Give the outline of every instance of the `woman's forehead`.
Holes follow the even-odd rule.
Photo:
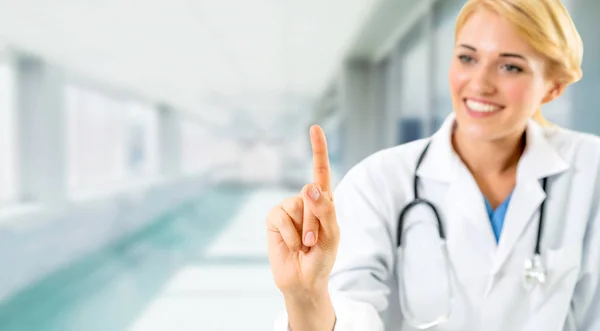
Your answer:
[[[517,52],[526,55],[535,55],[535,51],[521,36],[517,30],[510,22],[491,10],[480,9],[472,14],[458,33],[456,43],[459,44],[466,44],[484,52],[490,53]]]

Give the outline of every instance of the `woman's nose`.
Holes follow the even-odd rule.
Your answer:
[[[473,75],[470,84],[472,91],[479,94],[488,95],[495,93],[496,89],[494,82],[494,78],[493,75],[488,68],[481,68],[473,72]]]

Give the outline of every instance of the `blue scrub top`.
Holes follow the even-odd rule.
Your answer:
[[[492,227],[497,243],[498,243],[502,229],[505,219],[506,212],[512,195],[512,191],[511,193],[503,203],[498,206],[495,210],[493,210],[487,198],[484,197],[486,207],[488,215],[490,219]]]

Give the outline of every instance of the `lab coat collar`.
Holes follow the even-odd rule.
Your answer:
[[[446,118],[436,133],[430,138],[431,144],[426,155],[416,173],[421,178],[425,178],[432,179],[444,182],[451,182],[456,176],[456,172],[460,159],[453,149],[452,142],[452,137],[455,121],[454,113],[450,113]]]
[[[569,168],[569,164],[560,156],[556,150],[547,139],[547,134],[551,134],[554,129],[544,129],[538,123],[533,120],[529,120],[526,131],[526,148],[519,162],[517,170],[517,181],[536,180],[563,172]],[[438,131],[431,137],[431,145],[424,159],[417,172],[419,177],[432,179],[447,182],[451,182],[455,180],[462,162],[454,150],[452,144],[452,136],[455,124],[455,116],[453,112],[448,115]]]
[[[519,162],[517,170],[517,180],[539,179],[561,173],[569,168],[570,165],[561,157],[554,146],[553,147],[547,138],[558,129],[554,127],[550,128],[542,128],[538,123],[533,120],[529,120],[526,132],[526,148]]]

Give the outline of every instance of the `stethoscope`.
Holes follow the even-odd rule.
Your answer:
[[[449,258],[448,251],[446,245],[446,238],[440,215],[434,204],[427,200],[419,197],[418,190],[418,177],[417,172],[430,146],[431,141],[429,141],[422,152],[418,159],[413,180],[413,187],[414,199],[401,210],[399,217],[397,236],[397,246],[400,254],[404,253],[401,246],[405,215],[414,207],[421,204],[428,206],[434,214],[436,219],[441,248],[445,255],[446,267],[450,276],[454,273]],[[545,205],[546,199],[541,203],[536,241],[533,257],[526,260],[523,273],[523,285],[526,290],[530,290],[537,284],[541,285],[545,283],[546,279],[546,271],[541,257],[540,248],[541,237],[543,226]],[[400,292],[401,308],[406,321],[413,326],[419,329],[426,329],[440,324],[448,320],[449,318],[454,300],[450,277],[448,278],[448,289],[450,292],[450,304],[447,312],[435,320],[426,322],[420,321],[414,316],[408,307],[408,303],[406,299],[403,277],[399,277],[401,278]],[[542,188],[546,194],[548,176],[542,179]]]

